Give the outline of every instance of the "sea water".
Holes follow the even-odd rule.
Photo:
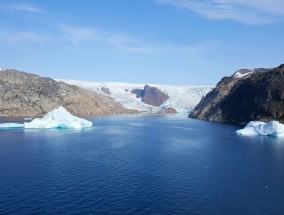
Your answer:
[[[80,130],[64,129],[0,129],[0,214],[164,214],[259,214],[284,214],[284,139],[260,136],[250,137],[238,136],[234,132],[241,127],[189,119],[185,116],[175,115],[137,115],[125,116],[108,116],[89,119],[94,123],[94,127]]]

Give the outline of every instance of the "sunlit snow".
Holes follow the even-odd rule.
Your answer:
[[[118,82],[93,82],[73,80],[64,80],[59,79],[56,81],[62,81],[70,84],[79,86],[83,88],[91,90],[96,92],[110,97],[122,104],[124,108],[137,110],[143,112],[155,113],[168,108],[174,108],[177,112],[182,113],[187,113],[191,111],[200,101],[202,97],[206,95],[213,87],[207,86],[174,86],[166,85],[148,84],[152,87],[157,87],[169,96],[169,99],[160,106],[156,107],[146,104],[140,100],[142,98],[136,98],[136,95],[130,92],[134,89],[144,89],[145,84],[122,83]],[[111,94],[109,95],[103,92],[101,88],[108,89]]]
[[[74,116],[68,112],[65,108],[61,106],[60,108],[55,109],[42,118],[37,118],[33,120],[30,122],[25,122],[24,125],[25,128],[74,128],[78,129],[86,127],[90,127],[92,126],[92,122],[82,119],[78,117]]]
[[[239,71],[237,72],[232,76],[235,78],[242,78],[248,75],[253,73],[253,71],[244,73],[242,73]]]

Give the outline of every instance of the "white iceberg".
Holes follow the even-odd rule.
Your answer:
[[[251,121],[242,129],[236,131],[237,134],[244,135],[254,135],[273,136],[284,136],[284,124],[282,124],[277,121],[271,121],[267,123],[256,121]]]
[[[24,125],[23,124],[15,123],[4,123],[0,124],[0,129],[7,128],[7,129],[14,128],[24,128]]]
[[[87,127],[92,127],[93,123],[84,119],[74,116],[67,111],[64,107],[60,106],[59,108],[55,109],[47,114],[42,118],[37,118],[33,120],[30,122],[25,122],[24,124],[24,128],[68,128],[79,129]]]

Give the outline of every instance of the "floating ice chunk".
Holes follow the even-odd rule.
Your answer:
[[[71,128],[80,129],[86,127],[90,127],[93,125],[92,122],[82,119],[78,117],[74,116],[67,111],[64,107],[60,106],[59,108],[55,109],[47,114],[42,118],[37,118],[33,120],[30,122],[25,122],[24,124],[24,128]]]
[[[277,121],[271,121],[267,123],[256,121],[251,121],[242,129],[236,131],[237,134],[244,135],[257,135],[272,136],[276,136],[283,135],[284,137],[284,124],[282,124]]]
[[[30,121],[34,118],[24,118],[25,121]]]
[[[7,128],[24,128],[24,124],[14,123],[3,123],[1,124],[0,125],[0,129]]]

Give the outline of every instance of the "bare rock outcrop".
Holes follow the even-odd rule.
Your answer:
[[[240,70],[232,76],[223,78],[212,91],[208,93],[194,109],[189,117],[205,120],[239,124],[244,124],[250,121],[255,120],[268,121],[273,120],[284,121],[284,63],[278,67],[273,69]]]
[[[19,117],[28,116],[32,117],[45,115],[48,112],[60,106],[64,106],[69,111],[73,114],[79,116],[91,116],[105,114],[122,113],[128,111],[121,106],[121,105],[110,98],[76,86],[67,84],[63,82],[58,82],[50,78],[46,78],[31,74],[14,70],[0,70],[0,116],[11,117]]]
[[[143,90],[141,89],[135,89],[131,91],[134,95],[135,93],[137,98],[141,98],[141,101],[147,104],[158,107],[159,106],[165,102],[169,97],[168,95],[159,89],[155,87],[152,87],[148,85],[145,85]]]
[[[101,90],[107,95],[111,95],[111,93],[109,89],[110,88],[105,87],[101,87]]]

